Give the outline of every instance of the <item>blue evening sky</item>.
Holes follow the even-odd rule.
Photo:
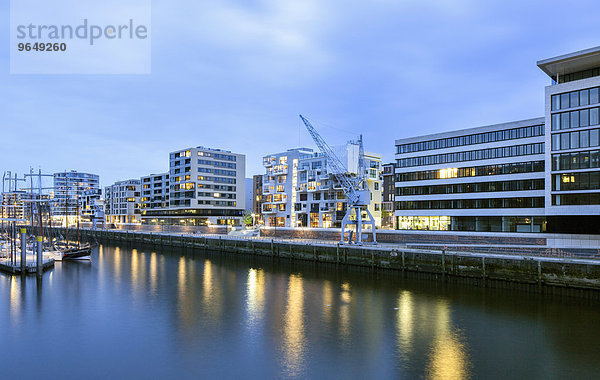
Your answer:
[[[543,116],[543,91],[549,80],[536,66],[537,60],[600,45],[600,3],[596,0],[579,1],[385,0],[354,1],[350,0],[206,0],[200,1],[156,0],[152,1],[152,75],[9,75],[9,47],[0,52],[0,170],[28,171],[29,165],[50,172],[73,169],[100,174],[102,184],[168,170],[168,152],[197,145],[227,149],[247,155],[247,177],[263,172],[261,156],[299,146],[314,146],[296,116],[301,112],[311,119],[329,143],[336,146],[363,133],[367,150],[383,154],[385,162],[394,159],[394,139]],[[7,0],[0,7],[5,24],[0,36],[7,44],[9,9]]]

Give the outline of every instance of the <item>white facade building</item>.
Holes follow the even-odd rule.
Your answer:
[[[308,227],[319,228],[339,227],[346,212],[347,200],[342,188],[338,185],[333,174],[328,172],[327,160],[322,154],[316,153],[311,149],[305,148],[299,148],[263,157],[263,163],[267,173],[263,176],[262,213],[266,226],[275,227]],[[381,182],[380,178],[381,164],[381,155],[365,153],[368,186],[371,191],[372,201],[368,207],[379,227],[381,223]],[[348,169],[348,173],[357,175],[359,151],[357,143],[349,143],[343,146],[333,148],[336,154]]]
[[[551,232],[589,233],[600,234],[600,156],[600,47],[590,49],[540,61],[536,64],[552,79],[551,85],[545,88],[546,156],[546,189],[545,200],[546,214]]]
[[[156,176],[146,183],[150,188],[141,191],[151,190],[153,194],[144,194],[144,199],[148,195],[159,195],[154,193],[154,189],[160,189],[160,205],[150,200],[144,200],[145,205],[142,212],[142,216],[145,223],[159,224],[171,224],[201,226],[210,225],[241,225],[245,204],[245,155],[219,149],[207,148],[200,146],[171,152],[169,156],[169,172],[162,175],[160,179]],[[168,193],[165,188],[168,178]]]
[[[110,186],[105,187],[105,217],[107,223],[118,224],[137,224],[141,223],[140,212],[141,184],[140,179],[128,179],[130,180],[119,181]]]
[[[396,207],[397,229],[520,232],[540,232],[598,234],[600,222],[600,47],[539,61],[536,65],[552,79],[551,85],[545,88],[545,117],[419,137],[396,140]]]
[[[104,220],[105,215],[104,212],[105,207],[101,189],[91,189],[84,191],[80,199],[80,214],[82,219],[89,221],[100,220]]]
[[[53,219],[58,223],[63,223],[66,216],[70,224],[74,223],[76,218],[85,192],[100,193],[99,176],[94,174],[80,172],[73,170],[54,174],[53,183],[53,193],[51,202]],[[81,208],[78,213],[81,215]]]
[[[396,140],[396,225],[398,229],[476,231],[539,232],[545,230],[544,204],[544,118],[534,119],[411,138]]]

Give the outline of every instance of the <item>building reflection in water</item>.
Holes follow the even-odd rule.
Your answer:
[[[140,271],[139,267],[138,258],[138,252],[136,249],[132,249],[131,254],[131,288],[133,293],[135,293],[140,285],[139,271]]]
[[[464,340],[452,325],[449,304],[447,300],[440,300],[435,307],[435,336],[430,350],[429,361],[427,367],[427,374],[429,378],[442,379],[464,379],[470,377],[470,365]]]
[[[252,328],[263,319],[264,313],[265,289],[265,275],[263,270],[251,268],[248,272],[247,287],[247,304],[248,326]]]
[[[114,276],[116,281],[116,285],[119,285],[121,281],[121,260],[122,260],[120,247],[115,247],[114,250],[114,256],[113,254],[114,260],[114,270],[115,274]]]
[[[289,279],[287,295],[287,301],[284,318],[283,341],[283,345],[282,350],[284,354],[284,361],[283,365],[285,369],[287,377],[294,376],[298,376],[302,371],[304,363],[304,356],[306,347],[306,341],[304,321],[304,297],[303,280],[301,276],[292,273]]]
[[[189,328],[193,323],[193,300],[191,300],[188,294],[186,263],[185,257],[181,256],[178,263],[177,288],[177,296],[178,314],[183,327]]]
[[[21,312],[21,297],[23,296],[20,291],[21,290],[17,280],[16,276],[10,276],[10,313],[11,323],[13,327],[18,325]]]
[[[331,325],[332,315],[332,311],[334,307],[333,302],[334,304],[334,295],[331,281],[325,280],[323,282],[323,293],[322,297],[323,303],[323,319],[327,326]]]
[[[157,275],[157,261],[156,252],[151,252],[150,257],[150,290],[152,295],[156,294],[157,290],[157,284],[158,280]]]
[[[346,282],[341,285],[340,299],[339,314],[339,333],[344,342],[347,343],[349,342],[350,334],[350,327],[351,323],[350,319],[351,288],[350,284]]]
[[[204,261],[203,284],[203,307],[211,318],[214,324],[219,324],[220,322],[222,306],[222,288],[215,285],[218,283],[223,283],[223,278],[216,278],[215,271],[215,267],[211,261],[207,259]]]
[[[398,303],[397,324],[397,336],[398,344],[401,356],[406,359],[410,357],[413,347],[414,325],[414,321],[415,313],[413,301],[413,294],[409,291],[404,290],[400,292]]]

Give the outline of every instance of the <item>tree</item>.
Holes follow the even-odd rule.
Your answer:
[[[252,214],[245,212],[244,211],[242,222],[245,226],[252,226],[253,224],[253,219]]]

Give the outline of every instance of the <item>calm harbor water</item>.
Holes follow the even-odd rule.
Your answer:
[[[102,246],[95,251],[92,263],[59,263],[41,279],[0,275],[0,316],[3,378],[270,378],[294,377],[309,378],[544,378],[597,378],[600,371],[600,306],[589,301],[544,297],[512,291],[483,289],[411,279],[388,273],[374,274],[351,269],[247,257],[222,256],[210,253],[126,248]]]

